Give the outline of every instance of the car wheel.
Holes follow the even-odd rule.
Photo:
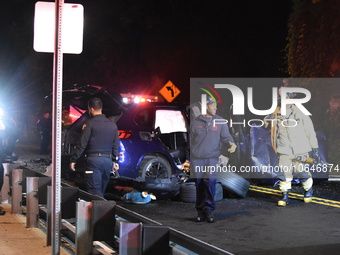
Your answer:
[[[142,161],[140,165],[139,172],[139,176],[143,178],[143,179],[148,178],[171,178],[172,174],[171,166],[170,165],[168,161],[164,158],[160,156],[146,156]]]
[[[181,184],[180,191],[180,199],[182,202],[191,203],[195,203],[196,201],[196,186],[195,182],[187,182],[189,183],[185,183]],[[214,199],[215,202],[220,201],[223,199],[223,189],[220,183],[217,182],[216,185],[216,189]]]
[[[250,184],[246,179],[235,173],[231,172],[218,172],[217,177],[217,181],[221,183],[222,187],[228,191],[230,193],[239,197],[244,198],[249,190]]]
[[[217,201],[221,201],[223,198],[223,188],[221,184],[222,183],[217,182],[216,184],[216,188],[214,200],[217,202]]]

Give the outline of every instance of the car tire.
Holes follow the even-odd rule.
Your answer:
[[[139,175],[142,179],[149,178],[158,178],[167,179],[172,177],[172,172],[170,164],[164,157],[160,156],[146,156],[142,161],[139,168]]]
[[[190,203],[195,203],[196,201],[196,186],[195,182],[187,182],[189,183],[185,183],[181,184],[180,188],[180,192],[179,196],[181,201],[183,202]],[[220,201],[223,199],[223,189],[221,185],[221,183],[217,182],[216,185],[216,190],[215,194],[214,199],[215,202]]]
[[[227,190],[227,192],[232,194],[238,197],[242,198],[246,197],[247,193],[249,189],[250,185],[249,181],[237,174],[232,172],[218,172],[217,177],[217,181],[221,183],[223,189]]]

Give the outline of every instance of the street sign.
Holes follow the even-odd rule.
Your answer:
[[[166,101],[171,102],[182,92],[169,80],[162,88],[159,92],[163,97]]]
[[[34,29],[34,40],[33,47],[35,51],[40,52],[54,53],[56,21],[55,4],[54,2],[37,2],[35,6]],[[61,39],[62,41],[61,45],[62,49],[62,53],[79,54],[82,52],[83,44],[83,35],[84,13],[83,5],[77,4],[64,3],[63,6],[62,33],[63,35]]]

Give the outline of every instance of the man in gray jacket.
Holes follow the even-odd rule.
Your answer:
[[[198,213],[196,220],[196,222],[201,222],[205,220],[209,223],[214,222],[213,213],[215,209],[215,204],[214,200],[216,185],[216,171],[209,171],[215,168],[218,164],[218,159],[221,154],[221,150],[222,146],[229,146],[228,152],[232,153],[236,151],[236,146],[232,137],[229,132],[228,124],[216,124],[215,119],[222,119],[220,116],[216,115],[217,107],[216,101],[212,98],[208,98],[207,103],[207,113],[204,115],[199,115],[196,119],[191,122],[190,129],[190,145],[191,171],[192,177],[196,177],[196,203],[195,207]]]

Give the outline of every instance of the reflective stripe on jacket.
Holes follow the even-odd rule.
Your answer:
[[[227,146],[228,142],[235,142],[230,134],[228,124],[214,124],[214,119],[222,119],[220,116],[216,115],[211,118],[211,119],[203,117],[204,116],[200,115],[195,120],[191,122],[190,129],[190,156],[194,158],[218,158],[221,154],[221,149],[223,145]]]

